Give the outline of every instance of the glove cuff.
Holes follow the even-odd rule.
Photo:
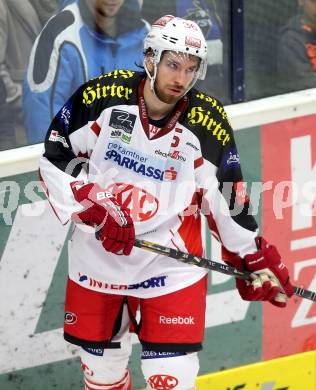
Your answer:
[[[235,268],[239,271],[243,271],[247,270],[245,266],[245,264],[244,259],[237,255],[233,256],[232,256],[228,259],[224,259],[225,263],[226,263],[231,266]]]

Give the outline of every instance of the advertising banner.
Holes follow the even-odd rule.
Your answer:
[[[316,153],[316,115],[312,115],[261,126],[262,168],[262,180],[266,189],[262,194],[263,202],[263,234],[268,240],[277,246],[291,272],[293,283],[310,290],[316,291]],[[312,350],[316,349],[316,305],[311,301],[293,298],[280,318],[279,310],[270,305],[263,305],[263,359],[268,359],[299,352]]]
[[[307,352],[309,353],[298,354],[251,365],[247,365],[239,368],[232,369],[222,372],[201,376],[197,382],[197,389],[200,390],[282,390],[314,390],[316,386],[315,372],[316,366],[316,352]]]

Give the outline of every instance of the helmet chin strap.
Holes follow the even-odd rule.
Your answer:
[[[157,72],[157,65],[155,61],[153,61],[154,71],[152,76],[149,71],[146,62],[147,61],[144,61],[144,66],[146,73],[150,80],[150,87],[154,95],[160,100],[156,93],[155,88],[155,83]]]

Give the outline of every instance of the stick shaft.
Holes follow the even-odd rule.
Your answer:
[[[213,261],[202,257],[196,256],[171,248],[147,241],[143,240],[135,239],[135,243],[134,246],[140,248],[159,254],[176,259],[184,263],[199,266],[199,267],[233,276],[245,280],[250,280],[250,272],[246,271],[240,271],[235,268],[228,265]],[[307,299],[314,301],[316,301],[316,293],[299,287],[294,286],[294,295]]]

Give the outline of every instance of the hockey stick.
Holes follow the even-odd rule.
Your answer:
[[[202,257],[194,256],[190,254],[170,248],[154,243],[143,240],[135,239],[134,246],[140,248],[159,254],[173,258],[187,264],[190,264],[229,275],[245,280],[251,280],[251,272],[245,271],[240,271],[235,268],[228,265],[216,262]],[[298,287],[294,286],[294,295],[307,299],[314,301],[316,301],[316,292],[311,291]]]

